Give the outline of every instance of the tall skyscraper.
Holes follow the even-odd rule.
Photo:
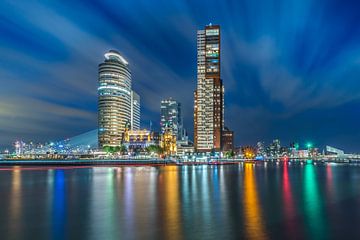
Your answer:
[[[140,128],[140,102],[140,97],[136,92],[132,91],[131,92],[131,130],[139,130]]]
[[[184,133],[182,117],[181,108],[181,103],[171,98],[167,98],[169,99],[162,100],[161,103],[161,118],[160,123],[161,129],[161,133],[164,134],[167,129],[171,129],[172,133],[172,134],[176,135],[178,141],[179,140],[183,140],[185,134]]]
[[[117,51],[111,50],[105,54],[105,61],[99,65],[99,73],[98,102],[98,125],[99,123],[98,141],[99,147],[102,148],[105,146],[120,146],[126,124],[130,123],[131,119],[131,74],[128,63]]]
[[[194,142],[196,150],[200,152],[208,152],[212,150],[220,151],[222,147],[222,134],[224,123],[224,89],[222,81],[220,77],[220,26],[210,24],[203,30],[198,30],[197,35],[197,88],[194,94]]]

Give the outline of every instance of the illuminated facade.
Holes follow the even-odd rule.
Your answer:
[[[111,50],[105,54],[105,61],[99,65],[99,73],[98,102],[98,122],[99,126],[98,139],[99,148],[103,148],[105,146],[120,146],[126,124],[131,121],[131,74],[128,63],[117,51]]]
[[[159,145],[159,135],[157,132],[153,132],[145,129],[143,130],[126,130],[124,134],[124,138],[123,143],[128,149],[135,149],[139,148],[143,149],[151,145]]]
[[[171,155],[176,154],[177,150],[177,146],[176,135],[172,133],[170,129],[166,129],[164,133],[162,135],[161,133],[161,138],[160,145],[163,149],[165,154],[167,155]]]
[[[208,152],[212,150],[220,151],[222,147],[222,134],[224,123],[224,89],[222,81],[220,77],[220,26],[216,25],[207,25],[204,30],[199,30],[197,33],[197,88],[194,94],[194,142],[196,150],[200,152]]]
[[[177,140],[183,140],[185,137],[185,133],[183,127],[182,117],[181,112],[181,104],[177,101],[171,98],[160,101],[162,102],[161,103],[161,118],[160,123],[161,129],[161,133],[164,134],[167,127],[171,128],[172,133],[177,136]]]
[[[130,119],[131,125],[131,129],[134,130],[139,130],[140,128],[140,97],[136,92],[132,91],[131,92],[131,117],[130,115],[131,121]]]
[[[15,154],[18,156],[22,154],[24,150],[25,146],[25,143],[21,141],[16,141],[14,144],[15,150]]]

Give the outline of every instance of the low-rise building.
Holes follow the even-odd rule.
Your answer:
[[[184,156],[191,155],[195,153],[195,149],[193,143],[188,140],[180,140],[182,141],[177,141],[177,150],[176,155],[180,156]]]
[[[159,134],[156,132],[151,131],[144,129],[142,130],[126,130],[124,134],[123,143],[124,146],[127,147],[128,151],[131,151],[137,149],[144,149],[149,146],[152,145],[159,145]]]

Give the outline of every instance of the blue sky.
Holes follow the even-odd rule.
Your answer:
[[[97,128],[97,66],[103,59],[103,54],[111,48],[121,52],[130,63],[133,79],[133,87],[142,96],[142,126],[147,127],[150,120],[157,126],[159,122],[160,99],[172,96],[183,104],[185,126],[192,136],[193,91],[196,86],[196,30],[210,23],[221,25],[222,39],[222,76],[225,87],[226,125],[235,131],[237,145],[254,144],[261,139],[266,142],[279,137],[285,146],[291,141],[304,142],[311,139],[318,147],[328,144],[351,151],[360,151],[360,4],[355,1],[310,0],[228,0],[186,1],[178,0],[108,1],[14,1],[2,0],[0,7],[0,146],[8,146],[16,139],[47,141],[69,137]]]

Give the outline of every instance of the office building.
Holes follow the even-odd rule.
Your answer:
[[[140,102],[140,97],[136,92],[132,91],[131,92],[131,116],[130,114],[131,121],[130,119],[131,125],[131,130],[139,130],[140,128]]]
[[[183,123],[181,109],[181,103],[171,98],[167,98],[169,99],[162,100],[161,103],[161,117],[160,121],[161,133],[164,134],[166,129],[167,129],[171,131],[173,135],[175,135],[177,140],[184,140],[185,136],[185,131],[183,128]]]
[[[222,81],[220,77],[220,25],[209,25],[197,32],[197,88],[194,94],[194,143],[197,152],[209,152],[213,150],[218,151],[222,150],[222,134],[224,123],[224,89]]]
[[[128,62],[121,56],[119,52],[111,50],[105,54],[105,59],[103,63],[99,64],[99,68],[98,105],[98,122],[99,126],[98,135],[98,142],[99,148],[103,148],[105,146],[119,146],[122,140],[125,127],[131,120],[131,74]]]

